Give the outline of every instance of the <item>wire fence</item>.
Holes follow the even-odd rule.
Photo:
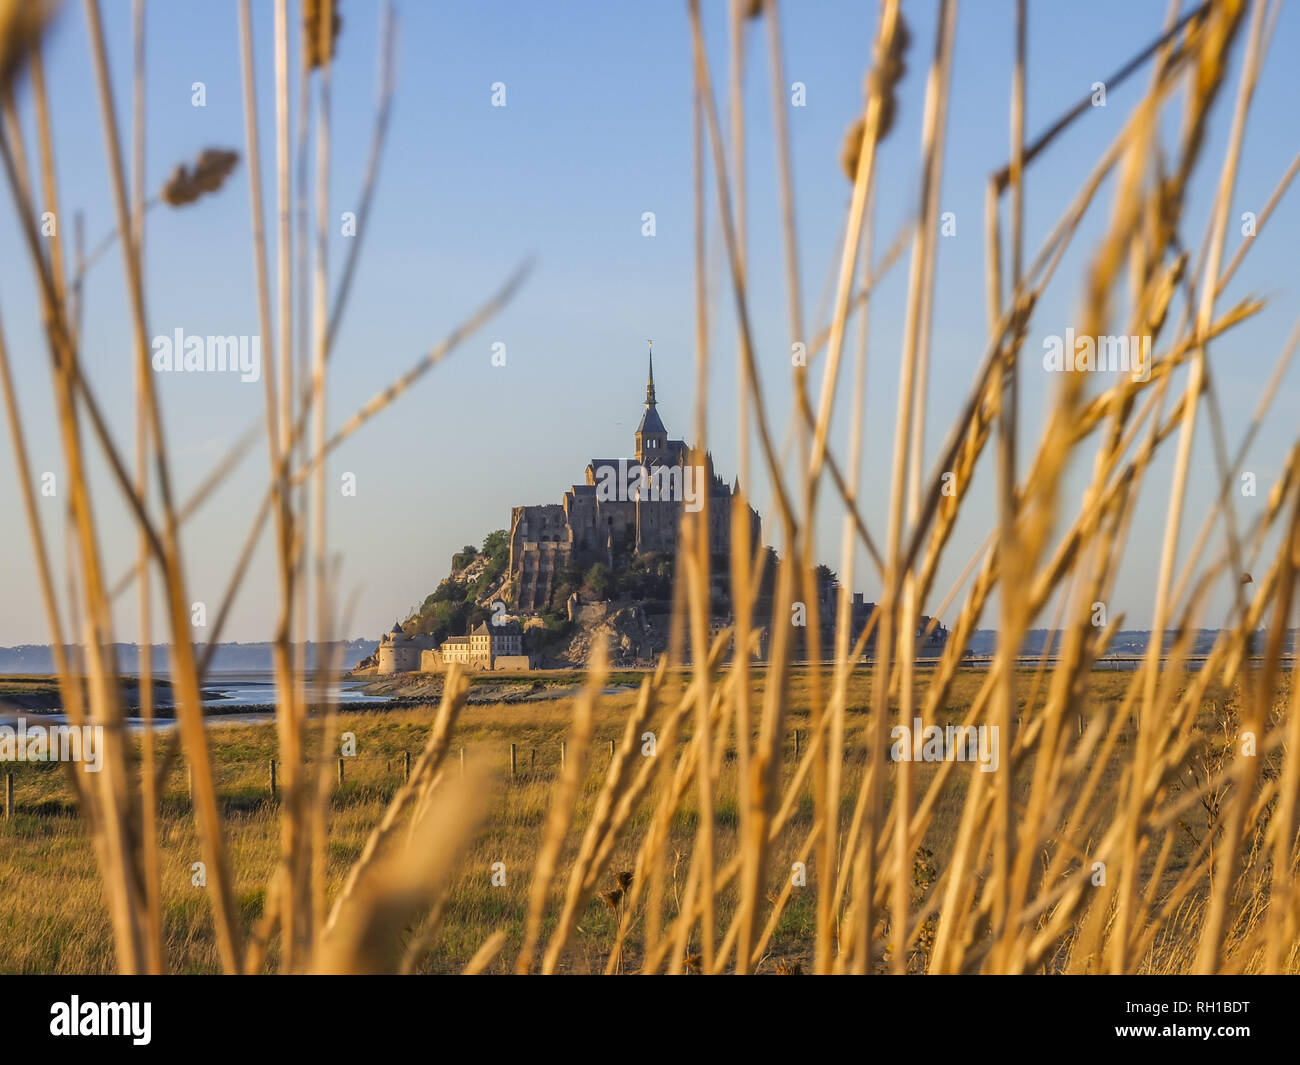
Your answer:
[[[334,758],[333,774],[336,791],[352,786],[385,789],[407,783],[418,755],[409,750],[379,752],[358,752]],[[215,761],[213,767],[219,798],[276,800],[280,794],[283,765],[277,757],[259,758],[222,758]],[[552,744],[522,744],[511,742],[505,747],[494,744],[475,745],[476,754],[485,748],[509,765],[508,783],[524,783],[554,777],[565,769],[570,755],[567,740]],[[43,777],[65,765],[85,769],[84,763],[33,759],[24,762],[9,762],[4,771],[4,820],[10,821],[20,809],[15,797],[16,777],[28,776],[28,795],[40,783],[41,801],[28,803],[27,808],[34,812],[50,802],[48,781],[34,779],[38,773]],[[158,793],[165,799],[182,788],[185,799],[192,802],[193,786],[190,766],[177,759],[166,773]],[[802,756],[807,740],[804,730],[794,729],[786,753],[796,761]],[[611,739],[592,746],[592,762],[599,752],[609,763],[616,755],[616,741]],[[450,760],[453,771],[465,774],[466,746],[454,750]],[[238,772],[238,782],[231,780],[232,770]],[[254,783],[260,772],[253,767],[260,767],[261,784]]]

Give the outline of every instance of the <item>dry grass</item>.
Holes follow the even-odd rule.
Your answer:
[[[413,923],[401,942],[412,972],[460,972],[494,931],[506,938],[485,971],[508,972],[521,952],[537,889],[535,869],[556,783],[561,779],[560,743],[568,740],[567,766],[575,766],[571,735],[572,701],[467,707],[459,718],[447,770],[458,779],[461,746],[468,765],[479,760],[493,779],[483,824],[455,863],[435,934]],[[6,945],[5,972],[112,972],[112,938],[91,846],[77,816],[75,795],[57,766],[16,766],[16,817],[0,827],[6,857],[0,864],[0,924]],[[356,734],[359,753],[346,762],[345,784],[331,788],[327,870],[329,897],[345,895],[344,885],[403,783],[403,753],[417,756],[427,737],[434,709],[341,713],[338,729]],[[268,795],[268,763],[278,752],[273,725],[214,725],[210,728],[215,776],[234,866],[238,907],[251,926],[265,911],[266,884],[276,868],[279,803]],[[167,953],[176,972],[220,971],[210,914],[192,868],[198,854],[183,765],[175,766],[161,791],[160,848]],[[627,911],[628,931],[620,952],[623,971],[634,971],[645,958],[645,904],[631,899],[636,834],[649,826],[646,814],[632,818],[632,838],[617,844],[595,898],[587,903],[555,968],[565,972],[600,972],[611,964],[618,923]],[[759,972],[813,971],[818,870],[815,857],[809,862],[807,887],[774,886],[769,901],[785,896],[757,967]],[[912,897],[918,904],[935,881],[938,857],[950,853],[960,825],[969,776],[944,789],[914,862]],[[636,696],[604,698],[592,721],[592,754],[574,804],[575,823],[588,823],[609,761],[608,741],[617,737]],[[674,812],[668,831],[667,913],[675,913],[684,888],[684,860],[698,831],[701,807],[689,794]],[[719,860],[725,865],[737,855],[739,818],[736,750],[722,755],[713,823]],[[773,847],[773,865],[788,870],[813,823],[813,792],[806,782]],[[1164,876],[1169,885],[1185,869],[1216,812],[1197,802],[1181,820]],[[806,738],[812,716],[806,675],[797,675],[791,686],[790,734],[780,748],[780,780],[789,785],[796,773],[794,729]],[[1123,697],[1127,676],[1098,673],[1084,709],[1089,719],[1111,712]],[[984,679],[979,673],[960,674],[940,723],[958,720],[968,709]],[[850,733],[858,736],[865,719],[870,676],[861,676],[849,685]],[[1154,944],[1140,971],[1178,969],[1178,940]],[[1106,790],[1118,783],[1133,733],[1125,731],[1101,776]],[[849,743],[842,771],[849,789],[861,782],[866,752],[855,742]],[[921,933],[906,962],[910,971],[924,968],[933,931]],[[539,926],[549,933],[564,894],[553,884],[542,895],[552,917]],[[1212,768],[1223,755],[1222,741],[1214,737],[1197,761]],[[1226,700],[1214,691],[1201,711],[1208,729]],[[735,916],[737,892],[726,889],[717,902],[721,919]],[[918,787],[933,783],[935,766],[916,765]],[[571,838],[558,857],[561,870],[574,860],[577,842]],[[519,777],[509,777],[509,748],[513,741],[519,751]],[[505,885],[491,883],[495,862],[505,864]],[[38,875],[52,890],[32,893],[29,885]],[[1028,775],[1022,771],[1016,791],[1027,792]],[[700,943],[692,938],[685,954],[699,954]],[[691,742],[689,733],[680,738],[678,751]],[[268,964],[281,961],[273,945]],[[751,694],[763,691],[758,677]]]
[[[603,697],[603,665],[595,664],[571,715],[464,708],[465,684],[450,677],[436,715],[309,715],[299,646],[346,631],[346,609],[334,596],[325,521],[324,458],[509,300],[524,271],[396,382],[331,433],[324,416],[329,357],[363,242],[353,241],[335,294],[326,290],[332,57],[341,37],[332,0],[308,4],[297,21],[275,0],[276,298],[267,250],[249,4],[240,0],[251,232],[264,361],[268,486],[214,625],[216,642],[254,546],[270,521],[280,589],[274,631],[278,709],[275,729],[229,730],[204,722],[178,531],[234,465],[228,457],[187,501],[172,487],[164,419],[149,369],[144,270],[146,200],[139,166],[129,189],[98,0],[84,1],[137,360],[134,463],[129,462],[78,363],[84,256],[37,234],[38,211],[59,209],[37,23],[10,29],[2,43],[4,176],[39,288],[70,499],[70,559],[58,572],[35,506],[24,429],[0,337],[0,378],[52,643],[83,633],[75,660],[57,662],[69,716],[104,725],[109,739],[103,774],[42,775],[46,803],[5,829],[17,844],[3,869],[4,938],[19,969],[158,971],[588,970],[673,972],[1295,972],[1300,913],[1296,888],[1300,721],[1283,656],[1300,554],[1300,440],[1288,451],[1268,502],[1245,529],[1232,507],[1241,458],[1295,350],[1289,343],[1237,450],[1224,439],[1211,356],[1216,340],[1259,311],[1260,300],[1218,306],[1249,245],[1224,264],[1229,212],[1256,83],[1271,37],[1277,0],[1212,0],[1180,16],[1106,82],[1109,90],[1143,70],[1149,84],[1036,253],[1026,248],[1023,218],[1036,160],[1068,137],[1086,99],[1033,141],[1026,140],[1025,4],[1017,4],[1007,163],[987,184],[986,352],[939,454],[924,455],[937,225],[957,5],[943,0],[928,61],[897,0],[883,0],[863,98],[843,155],[852,186],[829,314],[793,375],[790,439],[775,440],[771,382],[760,381],[746,275],[743,74],[752,19],[765,22],[777,115],[784,95],[777,2],[732,6],[729,137],[724,137],[696,0],[687,3],[695,82],[698,446],[707,445],[707,232],[720,231],[735,318],[742,484],[767,477],[780,554],[769,660],[761,671],[706,635],[711,566],[729,566],[740,645],[750,642],[760,556],[709,557],[704,512],[684,518],[670,659],[630,699]],[[1156,359],[1148,381],[1062,373],[1040,439],[1028,439],[1018,418],[1022,357],[1037,303],[1087,214],[1100,216],[1101,236],[1079,281],[1079,335],[1151,335]],[[833,665],[797,674],[790,606],[806,602],[815,634],[814,519],[821,492],[833,490],[843,515],[844,598],[859,545],[878,571],[877,664],[867,672],[842,634]],[[1168,493],[1153,628],[1181,633],[1163,662],[1158,638],[1139,672],[1104,677],[1093,668],[1122,619],[1095,626],[1091,605],[1112,595],[1138,493]],[[907,278],[886,527],[873,533],[855,497],[864,454],[861,400],[874,347],[866,324],[876,280],[906,258]],[[170,644],[178,726],[173,736],[128,739],[112,653],[116,594],[150,581],[163,591],[163,617],[143,620],[142,645],[160,628]],[[881,262],[873,262],[878,142],[897,128],[901,71],[927,63],[917,209]],[[942,609],[955,615],[948,652],[932,673],[915,669],[913,633],[981,461],[996,471],[997,520]],[[999,771],[890,758],[894,708],[900,720],[997,726]],[[109,583],[87,472],[90,454],[104,461],[139,530],[139,557],[126,579]],[[1192,549],[1179,556],[1190,456],[1205,411],[1222,489]],[[805,339],[786,129],[776,122],[791,337]],[[560,734],[571,746],[568,772],[501,784],[505,737],[554,752]],[[960,650],[996,593],[1000,648],[987,674],[959,673]],[[854,413],[844,454],[831,445],[834,402],[855,323]],[[308,32],[297,152],[290,152],[289,26]],[[338,792],[331,781],[339,734],[365,731],[373,758]],[[389,18],[364,205],[375,183],[392,89]],[[131,157],[144,157],[143,22],[136,7]],[[1015,669],[1022,634],[1050,616],[1055,650],[1032,672]],[[27,160],[11,86],[30,79],[40,157]],[[1187,639],[1200,624],[1221,628],[1205,668],[1184,674]],[[1189,180],[1207,167],[1218,175],[1208,216],[1187,218]],[[1220,99],[1232,110],[1223,158],[1206,159],[1212,111]],[[378,770],[383,750],[422,752],[406,785]],[[257,777],[274,750],[284,769],[278,803],[259,798]],[[1062,488],[1066,469],[1091,464],[1092,478],[1072,511]],[[1226,618],[1205,618],[1206,597],[1221,580],[1237,589]],[[1169,484],[1147,480],[1154,455],[1172,447]],[[178,755],[193,772],[193,802],[175,796]],[[1261,227],[1297,172],[1291,166],[1259,219]],[[206,865],[205,893],[187,885],[193,861]],[[449,753],[463,745],[482,753],[462,770]],[[807,731],[797,764],[787,751],[794,726]],[[1160,136],[1168,108],[1182,108],[1174,136]],[[1251,635],[1268,627],[1263,655],[1249,656]],[[308,141],[315,145],[315,191],[309,195]],[[13,901],[35,875],[47,890]],[[689,639],[693,667],[672,671]],[[1213,531],[1227,548],[1207,558]]]

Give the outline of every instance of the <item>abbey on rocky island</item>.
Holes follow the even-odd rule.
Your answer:
[[[671,439],[658,411],[651,351],[642,417],[635,432],[635,452],[628,458],[593,458],[587,463],[583,482],[571,485],[559,503],[512,507],[505,581],[493,592],[494,614],[463,635],[448,634],[439,642],[413,625],[397,625],[382,638],[375,659],[378,674],[439,671],[456,662],[468,669],[534,669],[545,656],[530,651],[523,633],[532,625],[544,625],[535,615],[567,609],[569,619],[599,625],[609,612],[610,603],[581,604],[572,590],[567,603],[553,601],[557,588],[572,587],[573,573],[603,562],[612,571],[640,554],[675,554],[684,515],[706,510],[709,552],[717,559],[715,573],[724,578],[729,566],[734,502],[741,489],[735,481],[730,487],[715,472],[711,454],[699,455],[682,439]],[[801,646],[795,655],[825,658],[835,655],[835,624],[840,588],[834,573],[819,566],[820,647]],[[623,632],[624,654],[638,661],[650,661],[665,642],[669,614],[648,614],[641,604],[633,626],[634,636]],[[922,616],[917,623],[916,654],[930,658],[942,652],[948,633],[937,620]],[[855,641],[866,627],[875,607],[860,593],[853,593],[848,611],[849,641]],[[761,532],[760,514],[746,504],[743,521],[751,553],[758,551]],[[733,623],[729,615],[709,618],[710,638]],[[761,634],[757,656],[764,659],[769,619],[756,619]],[[874,636],[865,643],[868,658],[874,651]]]
[[[692,464],[692,450],[683,440],[670,438],[657,409],[651,350],[643,413],[636,431],[634,457],[590,459],[583,482],[571,485],[559,503],[512,507],[509,549],[509,597],[516,613],[534,613],[549,606],[558,574],[570,563],[585,567],[602,561],[613,568],[615,555],[628,546],[637,552],[672,552],[676,549],[683,511],[701,511],[707,497],[710,554],[726,559],[731,551],[732,497],[740,490],[737,483],[729,487],[715,472],[711,454],[706,454],[701,465]],[[756,549],[760,534],[760,516],[747,506],[750,549]]]

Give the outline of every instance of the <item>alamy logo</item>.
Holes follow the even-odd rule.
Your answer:
[[[597,501],[605,502],[641,500],[655,502],[666,501],[683,502],[687,511],[696,512],[703,508],[704,469],[698,466],[660,465],[648,468],[634,461],[619,458],[618,465],[602,464],[595,471]]]
[[[186,335],[178,326],[171,335],[157,335],[152,342],[152,365],[155,372],[239,372],[241,381],[248,383],[260,381],[260,336],[210,336]]]
[[[891,730],[892,745],[889,753],[894,761],[956,762],[977,762],[982,772],[995,772],[1000,764],[998,726],[938,725],[923,726],[922,720],[916,717],[911,728],[906,725],[894,726]]]
[[[1129,373],[1134,381],[1149,381],[1152,365],[1150,336],[1076,336],[1073,328],[1066,328],[1065,336],[1051,335],[1044,338],[1043,368],[1052,372],[1097,372],[1120,371]]]
[[[28,728],[25,718],[19,717],[16,728],[9,725],[0,726],[0,762],[81,762],[86,772],[97,772],[102,769],[103,753],[103,725],[53,725],[49,726],[37,725]]]
[[[151,1003],[117,1002],[83,1002],[74,994],[68,1002],[56,1002],[51,1005],[50,1033],[54,1036],[130,1036],[135,1046],[149,1045],[151,1038]]]

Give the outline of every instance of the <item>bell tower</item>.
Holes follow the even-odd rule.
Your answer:
[[[653,370],[653,357],[652,342],[648,342],[650,346],[649,359],[649,369],[646,391],[644,412],[635,435],[637,461],[645,465],[654,464],[656,459],[666,459],[666,450],[668,434],[657,412]]]

